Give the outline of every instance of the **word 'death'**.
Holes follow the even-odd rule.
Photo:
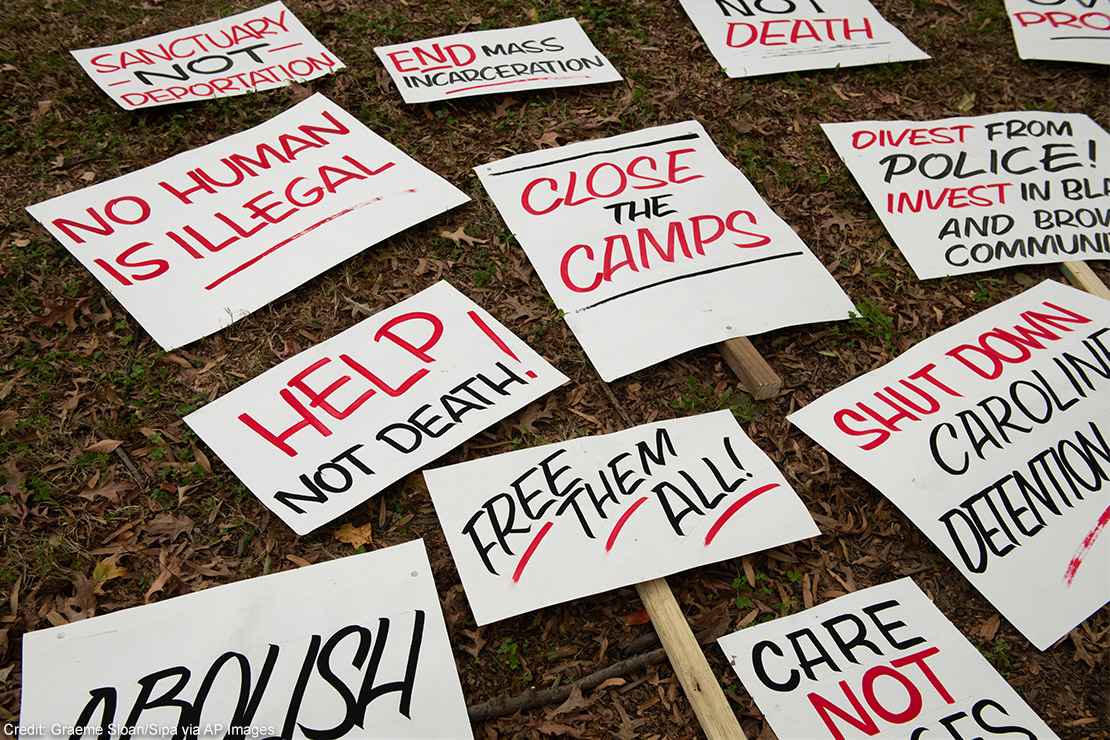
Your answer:
[[[954,739],[1003,737],[1047,740],[1057,737],[909,577],[842,596],[797,614],[755,625],[718,639],[734,670],[780,738],[863,740],[870,738]]]
[[[760,197],[748,180],[721,154],[699,122],[691,121],[511,157],[475,170],[603,380],[610,381],[689,350],[739,336],[747,336],[792,325],[849,318],[852,302],[799,238]]]
[[[292,82],[311,80],[344,68],[343,63],[319,43],[283,3],[274,2],[253,10],[208,23],[117,45],[72,51],[73,56],[99,87],[125,109],[134,109],[238,95],[286,86]]]
[[[930,57],[917,47],[898,29],[882,17],[869,0],[681,0],[682,6],[695,25],[707,46],[729,77],[747,77],[815,69],[858,66],[891,62],[924,60]]]
[[[186,417],[185,421],[224,461],[249,489],[298,534],[310,532],[565,382],[566,378],[470,299],[442,281],[278,365]]]
[[[824,124],[823,129],[919,278],[923,279],[985,271],[1008,266],[1075,260],[1110,258],[1110,135],[1086,115],[1031,112],[1017,112],[919,122],[903,121]]]
[[[421,103],[494,93],[595,84],[622,80],[619,72],[594,46],[575,18],[568,18],[522,27],[470,32],[377,48],[376,52],[392,78],[406,103]]]
[[[1023,59],[1052,60],[1104,64],[1110,64],[1110,3],[1106,0],[1005,0],[1019,55]]]
[[[317,94],[259,126],[171,158],[147,168],[31,206],[27,210],[99,280],[165,350],[176,348],[219,330],[373,244],[468,200],[466,195],[380,137],[325,97]]]
[[[459,679],[423,542],[418,539],[398,546],[225,585],[24,635],[21,729],[31,737],[94,738],[279,738],[286,740],[351,737],[449,739],[472,737]]]
[[[1013,625],[1042,650],[1107,602],[1110,595],[1110,536],[1100,537],[1110,520],[1110,302],[1048,280],[918,344],[892,362],[829,393],[789,417],[792,422],[872,484],[906,514]]]
[[[748,439],[729,411],[719,412],[649,424],[602,436],[581,438],[426,471],[424,476],[478,625],[551,605],[818,535],[817,529],[801,500],[768,457]]]

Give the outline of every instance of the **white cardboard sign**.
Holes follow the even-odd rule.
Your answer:
[[[905,513],[1003,615],[1037,647],[1044,650],[1110,599],[1110,536],[1100,536],[1110,519],[1106,493],[1110,486],[1110,302],[1050,280],[923,341],[884,366],[832,391],[789,417],[792,422],[873,485]]]
[[[282,2],[273,2],[258,8],[215,21],[116,45],[71,51],[84,70],[104,92],[126,110],[239,95],[286,86],[294,81],[308,81],[342,69],[346,66],[317,40]]]
[[[302,536],[363,502],[403,476],[436,459],[489,426],[563,384],[568,379],[465,295],[443,281],[292,357],[186,417],[186,422],[266,506]]]
[[[596,49],[576,19],[567,18],[523,27],[469,32],[383,47],[374,48],[406,103],[422,103],[496,93],[585,85],[621,81],[621,76],[608,59]]]
[[[27,210],[97,278],[165,350],[173,349],[218,331],[369,246],[469,200],[466,195],[380,137],[326,97],[317,94],[259,126],[114,179],[31,206]]]
[[[1015,112],[929,121],[864,122],[824,124],[823,129],[919,278],[925,279],[985,271],[1008,266],[1110,257],[1110,135],[1086,115],[1036,112]]]
[[[1110,64],[1110,0],[1005,0],[1006,5],[1019,55],[1022,59],[1053,60],[1102,64]]]
[[[719,151],[699,122],[690,121],[519,155],[476,168],[480,179],[603,380],[610,381],[692,349],[739,336],[748,336],[788,326],[848,318],[853,308],[850,300],[798,236],[767,205],[744,176]]]
[[[729,411],[718,412],[648,424],[602,436],[586,437],[425,471],[425,479],[477,623],[481,625],[548,606],[815,536],[820,534],[801,500],[768,457],[746,436]]]
[[[718,639],[719,643],[742,682],[780,738],[863,740],[870,738],[1057,738],[1054,733],[929,599],[910,578],[906,578],[845,595],[799,613],[746,628]]]
[[[208,589],[151,604],[26,634],[23,638],[21,737],[70,737],[75,727],[89,728],[82,738],[169,738],[278,737],[301,740],[332,730],[330,737],[449,739],[473,737],[424,542],[415,540],[402,545]],[[192,734],[175,734],[192,727]]]
[[[695,25],[709,49],[729,77],[748,77],[798,71],[929,59],[928,55],[916,46],[898,29],[883,18],[869,0],[681,0],[682,6]]]

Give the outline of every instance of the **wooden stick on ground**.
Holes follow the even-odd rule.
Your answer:
[[[729,366],[738,377],[751,396],[756,400],[765,400],[778,396],[784,383],[780,377],[761,355],[747,337],[738,337],[721,342],[717,346]]]
[[[1088,264],[1081,261],[1072,261],[1062,263],[1061,268],[1067,278],[1075,287],[1100,297],[1110,299],[1110,289],[1101,280]]]

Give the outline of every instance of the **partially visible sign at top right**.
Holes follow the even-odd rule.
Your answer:
[[[1102,64],[1110,64],[1110,0],[1006,0],[1006,8],[1012,25],[1019,56],[1023,59],[1054,60]]]

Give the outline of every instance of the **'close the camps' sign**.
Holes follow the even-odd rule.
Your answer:
[[[421,540],[402,545],[208,589],[171,599],[24,635],[21,728],[31,737],[142,738],[285,738],[293,740],[328,737],[451,739],[473,737],[430,566]]]
[[[1045,649],[1110,599],[1110,536],[1103,533],[1110,519],[1106,493],[1110,488],[1110,302],[1049,280],[918,344],[892,362],[829,393],[791,416],[790,420],[868,481],[907,514],[999,611],[1038,648]]]
[[[752,335],[792,325],[849,318],[851,301],[801,240],[760,197],[748,180],[721,154],[699,122],[691,121],[516,156],[477,168],[480,179],[603,380],[610,381],[689,350],[734,337]]]
[[[468,200],[459,190],[394,147],[325,97],[317,94],[259,126],[117,178],[34,205],[27,210],[100,281],[164,349],[174,349],[219,330],[373,244]]]
[[[1005,0],[1019,54],[1022,59],[1053,60],[1105,64],[1110,64],[1110,4],[1103,0]]]
[[[298,533],[304,535],[371,497],[394,481],[442,455],[484,429],[564,383],[566,378],[470,299],[442,281],[287,360],[186,417],[186,421],[266,506]]]
[[[595,84],[622,80],[620,74],[596,48],[575,19],[570,18],[522,27],[470,32],[374,49],[407,103],[421,103],[494,93]]]
[[[824,130],[917,275],[923,279],[985,271],[1008,266],[1110,257],[1110,135],[1086,115],[1033,112],[1017,112],[930,121],[857,122],[822,125]]]
[[[900,30],[884,19],[868,0],[681,0],[682,6],[695,25],[711,52],[730,77],[747,77],[797,71],[929,59],[928,55],[913,44]]]
[[[274,2],[256,9],[204,24],[117,45],[72,51],[73,55],[96,84],[126,110],[231,96],[282,87],[293,81],[310,80],[343,69],[343,63],[316,40],[282,2]]]
[[[909,577],[837,598],[803,612],[746,628],[720,638],[719,643],[743,684],[780,738],[859,740],[870,738],[1022,738],[1046,740],[1057,737]]]
[[[602,436],[581,438],[426,471],[425,478],[477,623],[481,625],[551,605],[815,536],[820,534],[801,500],[767,456],[749,440],[728,410],[649,424]]]

